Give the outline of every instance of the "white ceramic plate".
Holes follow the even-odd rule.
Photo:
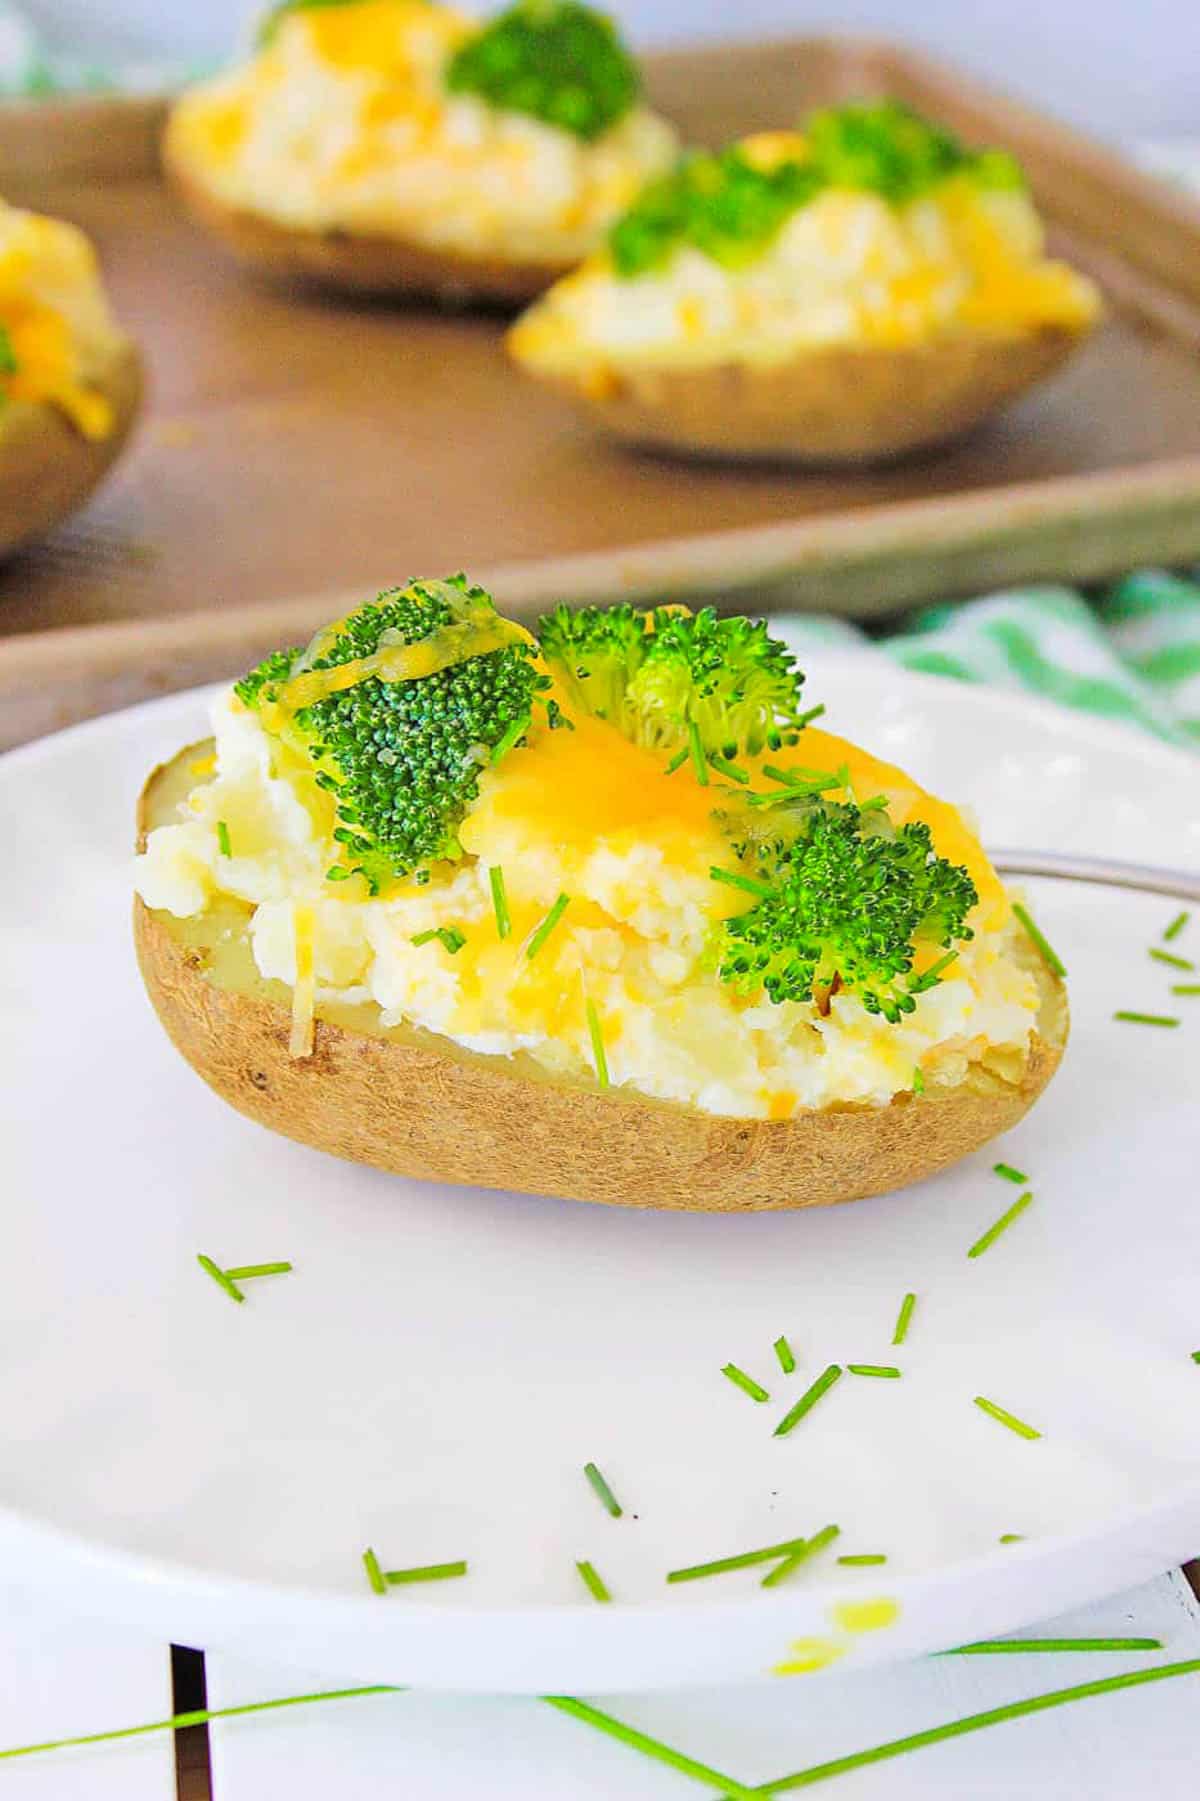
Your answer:
[[[376,1680],[464,1690],[590,1692],[755,1679],[792,1660],[794,1640],[864,1663],[998,1633],[1147,1577],[1200,1545],[1200,1208],[1196,1203],[1200,1000],[1179,1000],[1177,1032],[1113,1023],[1116,1007],[1162,1009],[1171,975],[1146,957],[1174,909],[1156,899],[1042,883],[1033,901],[1070,970],[1075,1030],[1065,1067],[1038,1108],[1012,1137],[917,1190],[836,1210],[743,1218],[615,1210],[393,1180],[272,1137],[224,1107],[172,1052],[142,995],[129,942],[130,839],[135,795],[147,769],[205,731],[203,696],[184,695],[77,729],[0,761],[6,879],[0,891],[0,1109],[4,1293],[0,1316],[0,1577],[9,1607],[53,1598],[192,1641]],[[1183,754],[1035,702],[907,675],[868,657],[824,659],[809,677],[837,727],[976,809],[988,840],[1200,867],[1200,766]],[[812,1532],[839,1523],[839,1544],[781,1589],[762,1591],[757,1570],[667,1588],[667,1569]],[[468,1557],[467,1579],[374,1597],[359,1560],[369,1543],[392,1568]],[[790,1436],[771,1436],[779,1416],[829,1362],[896,1362],[902,1381],[844,1377]],[[990,1172],[997,1154],[1032,1174],[1037,1201],[983,1259],[965,1250],[1017,1193]],[[238,1308],[196,1267],[201,1250],[226,1265],[289,1257],[295,1274],[254,1284]],[[865,1634],[839,1627],[839,1602],[894,1602],[894,1624]],[[982,1393],[1043,1429],[1036,1443],[1018,1438],[972,1406]],[[767,1384],[771,1403],[755,1405],[720,1375],[731,1358]],[[582,1478],[596,1460],[627,1510],[610,1519]],[[618,1599],[610,1608],[588,1600],[573,1565],[592,1560]],[[896,1310],[906,1289],[920,1296],[907,1344],[890,1349]],[[884,1567],[841,1568],[835,1553],[886,1552]],[[785,1378],[771,1351],[784,1332],[801,1360]],[[1200,918],[1174,948],[1200,952]]]

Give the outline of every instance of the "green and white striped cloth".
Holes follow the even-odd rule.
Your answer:
[[[878,649],[909,669],[1034,692],[1061,704],[1131,723],[1170,742],[1200,750],[1200,570],[1194,580],[1156,570],[1137,572],[1091,600],[1065,586],[1038,586],[920,610],[907,619],[898,634],[877,638]],[[206,72],[193,66],[153,64],[95,64],[48,47],[19,6],[0,0],[0,97],[26,97],[66,91],[164,91]],[[865,635],[850,623],[829,616],[790,616],[785,624],[795,647],[863,644]],[[1200,146],[1147,144],[1136,148],[1148,165],[1200,189]]]

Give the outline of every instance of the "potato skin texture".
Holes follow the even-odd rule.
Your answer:
[[[398,236],[293,228],[246,209],[231,208],[213,195],[170,151],[169,137],[163,155],[169,183],[187,211],[247,269],[272,280],[358,296],[432,298],[451,304],[479,301],[515,308],[537,297],[573,265],[559,261],[507,261],[498,257],[474,257],[424,246]]]
[[[91,381],[113,406],[113,430],[102,440],[86,439],[58,408],[49,403],[13,401],[0,414],[0,556],[46,533],[84,503],[122,451],[138,413],[142,391],[141,361],[135,348],[126,341]]]
[[[160,1020],[179,1052],[215,1091],[241,1112],[277,1132],[338,1156],[405,1176],[633,1207],[723,1212],[782,1210],[853,1200],[903,1187],[935,1173],[1016,1124],[1040,1094],[1060,1062],[1068,1027],[1065,990],[1042,969],[1043,1013],[1023,1067],[1013,1082],[976,1065],[960,1087],[898,1096],[886,1107],[851,1105],[803,1111],[784,1121],[715,1116],[620,1089],[561,1083],[506,1058],[478,1055],[426,1031],[400,1028],[378,1036],[318,1016],[311,1058],[289,1056],[290,1015],[285,987],[258,979],[244,991],[209,979],[206,953],[187,943],[183,923],[134,901],[134,937],[143,981]],[[193,746],[151,776],[140,799],[139,837],[171,815],[161,796],[182,762],[205,753]]]
[[[756,460],[818,465],[867,465],[936,446],[965,433],[1059,367],[1088,333],[1057,325],[1008,337],[963,333],[915,346],[828,346],[805,351],[785,364],[759,367],[739,361],[691,369],[615,364],[594,384],[521,366],[560,392],[608,434],[634,446],[713,459]]]

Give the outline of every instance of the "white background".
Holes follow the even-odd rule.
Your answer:
[[[831,28],[888,34],[919,42],[1097,132],[1105,135],[1200,133],[1200,7],[1195,0],[867,0],[815,0],[608,0],[609,8],[639,41],[777,34]],[[242,0],[19,0],[58,48],[89,55],[115,50],[142,57],[164,52],[215,57],[224,53],[253,6]]]

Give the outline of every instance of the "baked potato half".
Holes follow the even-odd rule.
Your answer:
[[[941,1170],[1015,1125],[1042,1092],[1060,1062],[1068,1032],[1067,994],[1029,946],[1018,952],[1039,984],[1040,1012],[1027,1051],[985,1054],[958,1085],[899,1095],[884,1106],[836,1105],[779,1119],[720,1117],[589,1081],[552,1078],[532,1057],[479,1055],[439,1035],[406,1026],[385,1028],[375,1004],[318,1006],[311,1056],[290,1054],[291,994],[286,985],[260,976],[249,944],[250,909],[224,896],[193,917],[182,918],[135,901],[134,934],[141,973],[152,1004],[173,1044],[209,1086],[236,1109],[276,1132],[335,1155],[405,1176],[628,1206],[723,1212],[790,1209],[848,1201],[904,1187]],[[150,776],[138,805],[139,849],[151,830],[175,820],[213,746],[190,746]]]

